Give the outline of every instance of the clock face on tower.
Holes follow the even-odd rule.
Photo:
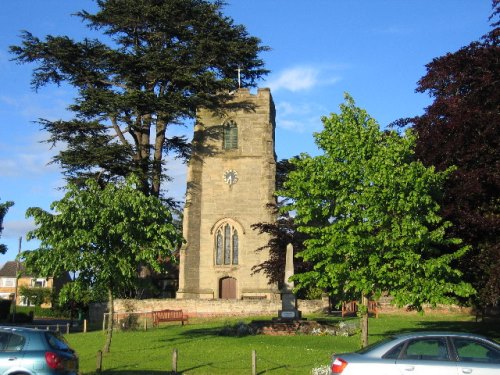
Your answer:
[[[236,171],[231,169],[232,170],[226,170],[223,175],[224,180],[227,184],[231,185],[235,184],[238,180],[238,175]]]

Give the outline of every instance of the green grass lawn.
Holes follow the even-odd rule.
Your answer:
[[[235,374],[251,374],[252,350],[257,352],[257,374],[310,374],[312,368],[327,365],[333,352],[353,351],[359,348],[360,339],[359,334],[351,337],[304,335],[290,336],[273,336],[255,335],[240,337],[219,336],[219,332],[225,325],[237,323],[243,319],[224,319],[202,320],[192,319],[188,325],[173,324],[164,324],[159,328],[146,331],[116,332],[114,334],[110,353],[103,355],[103,374],[114,375],[150,375],[168,374],[172,369],[172,353],[175,348],[178,352],[178,371],[183,374]],[[498,341],[500,337],[500,326],[499,322],[476,323],[472,317],[466,315],[446,314],[442,315],[430,314],[386,315],[382,314],[378,319],[370,319],[370,342],[375,342],[393,333],[417,330],[449,330],[481,333]],[[96,352],[102,348],[104,341],[104,332],[97,331],[86,333],[71,334],[66,337],[79,356],[81,374],[93,374],[96,368]],[[308,319],[324,319],[335,321],[340,319],[316,316]]]

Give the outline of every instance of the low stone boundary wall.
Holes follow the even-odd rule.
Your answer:
[[[280,299],[273,300],[261,299],[256,300],[248,299],[240,300],[218,299],[147,299],[143,300],[117,299],[115,303],[115,313],[133,312],[142,313],[168,309],[175,310],[181,310],[191,318],[200,317],[226,317],[265,316],[278,317],[278,310],[283,309]],[[329,308],[328,297],[318,300],[297,300],[298,309],[304,314],[328,312]],[[439,313],[437,314],[458,313],[472,314],[471,309],[457,306],[447,306],[441,305],[433,308],[428,306],[424,308],[426,314]],[[392,306],[390,297],[382,297],[378,302],[379,313],[386,314],[394,313],[399,314],[404,313],[411,314],[417,312]],[[108,310],[107,303],[91,304],[89,319],[91,323],[101,323],[105,314]]]
[[[141,300],[115,299],[114,309],[116,313],[125,312],[143,312],[170,309],[173,310],[181,310],[190,317],[229,317],[260,316],[278,316],[278,310],[282,310],[282,305],[280,300],[243,300],[218,299],[207,300],[203,299],[151,299]],[[320,300],[297,300],[298,308],[304,314],[318,313],[328,311],[328,297]],[[92,323],[101,322],[106,311],[107,313],[107,303],[92,304],[89,318]]]

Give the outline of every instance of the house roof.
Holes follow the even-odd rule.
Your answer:
[[[15,277],[17,276],[17,272],[22,272],[26,271],[24,266],[21,262],[13,261],[7,261],[4,265],[0,270],[0,277]]]

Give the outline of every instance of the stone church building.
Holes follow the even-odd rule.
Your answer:
[[[262,273],[253,274],[252,267],[268,259],[268,252],[255,250],[268,243],[269,237],[252,229],[250,225],[262,222],[272,222],[275,218],[266,205],[274,202],[276,166],[275,143],[275,109],[270,89],[259,89],[255,95],[247,89],[240,89],[234,93],[234,102],[251,108],[241,108],[228,112],[223,118],[204,109],[199,112],[193,140],[194,150],[188,168],[186,202],[184,211],[183,234],[187,242],[180,251],[178,299],[271,299],[279,294],[276,285],[269,285],[266,276]]]

